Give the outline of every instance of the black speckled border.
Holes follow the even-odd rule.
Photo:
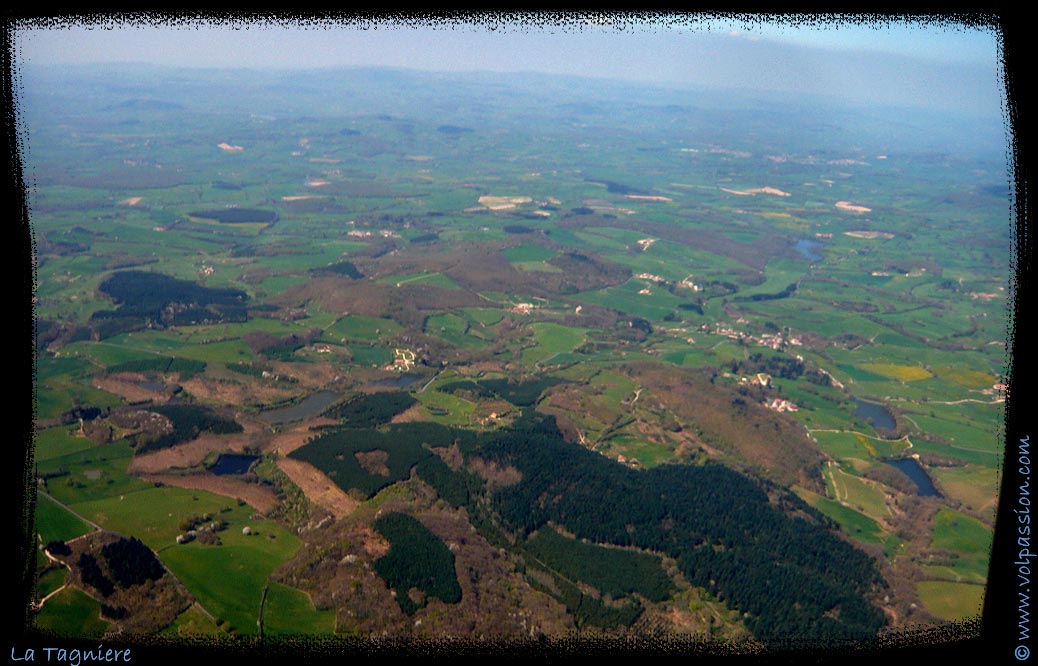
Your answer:
[[[899,4],[884,11],[876,5],[862,9],[841,3],[838,13],[811,6],[743,8],[737,11],[699,10],[694,15],[655,10],[531,10],[419,12],[261,11],[227,13],[214,10],[60,10],[44,12],[25,7],[4,10],[2,28],[3,68],[0,72],[7,178],[4,183],[4,223],[19,257],[6,277],[4,293],[18,305],[4,336],[13,352],[4,364],[8,429],[5,436],[4,503],[14,521],[0,542],[4,556],[3,615],[0,660],[36,665],[47,662],[44,646],[97,651],[98,642],[51,638],[28,627],[35,559],[32,514],[36,498],[32,464],[35,393],[22,387],[35,382],[33,239],[21,166],[17,105],[20,88],[13,34],[18,27],[55,27],[88,24],[133,23],[172,25],[220,22],[239,24],[292,22],[316,25],[331,23],[376,27],[380,24],[441,25],[446,29],[475,24],[505,30],[523,30],[523,24],[568,31],[581,19],[604,12],[614,25],[624,26],[624,19],[655,22],[662,26],[693,19],[783,20],[796,24],[822,25],[837,20],[864,23],[918,21],[953,27],[959,25],[991,29],[1001,38],[1006,91],[1004,116],[1013,141],[1009,157],[1015,174],[1014,301],[1007,351],[1012,370],[1006,404],[1005,436],[1008,444],[1033,434],[1033,353],[1028,344],[1034,329],[1026,310],[1033,291],[1034,241],[1030,226],[1033,205],[1029,193],[1032,139],[1024,117],[1031,109],[1029,65],[1024,59],[1032,47],[1031,25],[1022,10],[1007,10],[1001,5],[961,8],[944,2],[945,13],[934,13],[934,5],[913,10]],[[987,664],[1012,663],[1019,640],[1015,567],[1019,551],[1013,511],[1019,492],[1020,477],[1008,457],[1001,471],[1002,491],[983,617],[966,622],[889,635],[865,645],[744,645],[649,637],[625,642],[589,639],[551,639],[514,642],[481,642],[465,639],[437,641],[381,641],[303,637],[252,643],[217,644],[206,640],[172,640],[152,636],[103,641],[103,649],[131,649],[133,664],[210,662],[351,664],[357,660],[402,658],[499,659],[514,657],[534,662],[611,656],[680,659],[696,664],[727,660],[737,663],[883,663],[889,657],[928,664],[960,659]],[[1038,637],[1038,598],[1035,594],[1034,632]],[[32,663],[24,658],[29,647],[36,651]]]

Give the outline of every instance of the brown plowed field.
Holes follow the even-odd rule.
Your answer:
[[[184,468],[199,465],[210,452],[242,452],[248,444],[255,445],[257,436],[268,436],[257,425],[243,422],[243,433],[218,435],[204,433],[195,439],[172,447],[135,456],[130,463],[128,471],[132,473],[157,473],[178,467]]]
[[[327,476],[308,463],[288,458],[283,458],[277,461],[278,467],[301,489],[308,499],[331,513],[337,518],[345,517],[354,511],[361,503],[356,500],[352,499],[341,489],[329,480]]]
[[[202,399],[228,405],[263,405],[276,403],[298,395],[303,391],[275,386],[270,386],[261,381],[236,379],[230,380],[201,376],[182,382],[183,389],[190,394]]]
[[[207,491],[234,499],[242,500],[261,513],[265,513],[276,505],[277,500],[272,489],[266,486],[254,483],[249,483],[241,479],[230,476],[219,476],[207,473],[187,475],[167,474],[148,474],[140,476],[143,481],[150,482],[161,482],[167,485],[190,489]]]
[[[131,403],[142,402],[150,400],[164,402],[168,396],[166,391],[151,391],[138,384],[146,379],[141,375],[126,373],[121,373],[115,375],[94,377],[93,382],[95,387],[118,396]]]
[[[337,419],[319,418],[310,420],[286,427],[280,432],[268,437],[268,440],[259,445],[262,452],[276,452],[282,456],[286,456],[293,451],[303,446],[317,434],[309,429],[313,427],[341,423]]]

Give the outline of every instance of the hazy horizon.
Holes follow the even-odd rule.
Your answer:
[[[299,70],[350,67],[383,67],[442,72],[539,73],[685,86],[691,85],[833,96],[856,102],[932,108],[982,115],[1000,115],[1004,92],[996,31],[951,23],[888,20],[869,22],[860,16],[828,24],[809,16],[794,24],[792,17],[748,16],[724,19],[687,15],[602,15],[567,15],[552,21],[502,15],[478,15],[482,20],[405,21],[391,18],[372,21],[294,23],[271,21],[184,19],[179,23],[82,20],[18,25],[15,30],[16,62],[21,65],[59,65],[133,63],[183,67]]]

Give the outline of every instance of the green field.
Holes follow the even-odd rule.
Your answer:
[[[50,632],[59,636],[81,638],[99,638],[109,629],[109,623],[100,616],[100,603],[78,589],[67,588],[49,599],[35,618],[34,627],[39,631]]]
[[[535,365],[550,363],[558,356],[572,351],[585,341],[586,330],[550,323],[534,323],[529,326],[533,332],[537,347],[523,350],[522,360],[524,364]]]
[[[69,425],[57,426],[37,432],[34,439],[34,458],[37,464],[44,465],[48,460],[92,448],[94,444],[84,437],[78,435],[78,425]]]
[[[66,475],[49,478],[44,489],[56,499],[75,508],[81,503],[115,497],[151,487],[151,485],[127,476],[126,471],[133,453],[129,445],[124,443],[118,444],[114,443],[48,459],[40,468],[41,475],[58,474],[67,470]]]
[[[389,319],[382,319],[358,315],[348,315],[342,317],[324,331],[325,336],[330,339],[340,339],[344,341],[376,341],[383,337],[389,338],[399,334],[402,329],[399,324]]]
[[[872,518],[860,512],[832,500],[803,489],[798,489],[797,494],[809,504],[837,523],[848,536],[863,542],[881,545],[888,558],[892,557],[900,546],[901,542],[896,535],[888,533]]]
[[[35,524],[35,531],[40,535],[43,545],[55,541],[67,541],[92,531],[92,527],[60,506],[52,499],[43,493],[37,493]]]
[[[198,601],[162,634],[231,638],[267,634],[423,634],[440,621],[462,628],[468,618],[438,615],[422,626],[419,595],[408,595],[424,554],[445,555],[432,571],[442,584],[458,564],[463,609],[483,614],[505,633],[620,618],[637,626],[730,639],[818,622],[848,627],[869,612],[796,617],[806,599],[763,613],[778,598],[829,585],[827,564],[800,587],[721,583],[738,566],[744,583],[761,571],[724,549],[692,555],[677,540],[668,555],[625,550],[645,532],[639,519],[569,524],[581,511],[547,518],[593,479],[551,486],[571,468],[524,466],[560,437],[600,463],[610,518],[652,502],[624,495],[640,477],[672,474],[675,462],[768,474],[772,500],[790,487],[862,549],[842,558],[909,559],[878,567],[894,591],[917,587],[922,604],[938,618],[973,614],[986,579],[1002,454],[1003,404],[995,386],[1005,377],[1011,239],[1004,119],[831,102],[792,94],[556,76],[418,72],[406,69],[302,70],[283,76],[257,69],[226,74],[130,66],[70,68],[30,66],[25,69],[34,247],[36,529],[43,541],[69,540],[100,527],[145,541]],[[185,431],[183,446],[212,461],[227,448],[287,451],[324,474],[303,487],[329,482],[363,504],[328,530],[298,529],[321,519],[332,494],[306,498],[264,458],[258,479],[277,499],[265,518],[232,497],[144,481],[129,472],[134,456],[158,440],[166,401],[235,414],[244,431],[228,437]],[[346,540],[366,550],[372,590],[319,611],[311,601]],[[68,590],[46,604],[39,626],[94,637],[107,628],[95,600]],[[376,397],[342,410],[348,426],[338,431],[321,416],[270,425],[256,414],[316,394]],[[387,514],[421,516],[434,537],[399,534],[390,558],[373,522]],[[942,494],[919,499],[887,460],[916,454]],[[218,546],[175,541],[203,513],[226,522]],[[413,353],[415,383],[381,402],[398,348]],[[855,398],[883,404],[897,420],[893,433],[855,414]],[[632,592],[612,567],[633,572],[645,556],[655,583]],[[671,611],[691,598],[704,601],[701,625]],[[842,580],[828,608],[850,609],[853,582]],[[780,459],[762,466],[758,448],[785,437]],[[53,569],[38,583],[41,595],[59,588],[65,574]],[[796,413],[761,412],[776,397],[799,405]],[[698,557],[716,572],[684,571],[690,590],[676,571]],[[522,204],[492,209],[485,197],[524,197]],[[75,408],[97,420],[84,433],[81,437]],[[771,382],[738,381],[766,370]],[[601,595],[639,599],[621,607]]]
[[[672,461],[674,457],[674,449],[652,442],[647,442],[637,436],[623,435],[609,438],[603,445],[607,443],[610,449],[618,449],[624,452],[625,457],[630,461],[635,461],[643,467],[650,468],[663,463]]]
[[[830,498],[861,511],[867,515],[877,518],[886,518],[890,516],[890,511],[886,505],[883,488],[877,482],[868,482],[856,476],[849,474],[836,466],[828,466],[823,473]]]
[[[188,490],[170,486],[158,488],[145,483],[142,488],[134,492],[76,503],[74,507],[85,516],[109,530],[125,534],[133,534],[157,551],[175,545],[175,538],[183,531],[177,526],[181,521],[191,516],[209,513],[217,515],[224,509],[236,505],[233,500],[201,491]]]
[[[941,581],[925,581],[918,584],[920,598],[928,611],[941,618],[948,620],[960,620],[981,615],[985,589],[982,585],[967,583],[960,583]]]
[[[427,411],[429,420],[443,425],[454,426],[470,425],[476,405],[469,401],[453,395],[440,392],[428,390],[414,395]]]
[[[992,538],[992,529],[977,519],[957,511],[942,507],[938,512],[934,521],[934,533],[932,545],[934,548],[980,556],[986,558],[990,551]]]
[[[480,347],[485,344],[483,336],[490,337],[485,333],[481,333],[482,326],[470,327],[470,322],[463,317],[452,313],[444,313],[428,317],[425,326],[426,333],[440,338],[454,345],[461,347]]]
[[[918,366],[872,363],[867,364],[861,364],[859,367],[868,372],[876,374],[886,378],[904,382],[918,381],[922,379],[930,378],[934,374],[923,368]]]
[[[646,280],[634,278],[622,285],[579,294],[574,297],[581,301],[600,306],[614,308],[626,314],[643,318],[652,321],[661,321],[677,309],[685,301]],[[646,289],[649,293],[640,293]]]
[[[57,418],[73,405],[113,406],[119,404],[119,399],[115,396],[102,390],[93,388],[87,381],[73,376],[66,375],[52,378],[37,385],[36,416],[43,419]]]
[[[928,578],[937,579],[954,582],[965,582],[984,585],[986,583],[989,571],[987,558],[979,558],[958,557],[947,560],[938,560],[938,563],[923,565],[922,569]]]
[[[380,347],[358,345],[349,345],[349,347],[354,363],[358,365],[380,367],[392,363],[394,355],[392,350]]]
[[[210,363],[229,363],[247,361],[253,358],[253,355],[245,343],[239,340],[231,340],[222,342],[211,342],[206,344],[186,346],[177,350],[178,357]]]
[[[68,570],[63,567],[58,566],[48,570],[38,578],[36,586],[36,595],[37,599],[42,599],[59,589],[65,584],[68,577]]]
[[[502,311],[495,309],[473,308],[467,308],[463,310],[465,315],[474,325],[478,324],[484,326],[491,326],[495,325],[501,321],[503,317]]]
[[[187,587],[203,607],[216,617],[227,622],[240,633],[251,634],[256,632],[262,592],[273,570],[293,555],[300,545],[299,540],[284,527],[271,521],[256,523],[247,519],[252,510],[247,507],[240,507],[231,513],[220,515],[229,523],[228,530],[218,533],[224,545],[207,546],[194,542],[168,547],[160,552],[160,558]],[[250,536],[242,535],[243,524],[249,524],[255,532]]]
[[[943,459],[951,459],[965,463],[997,470],[1001,463],[1003,456],[1001,451],[996,452],[962,446],[955,443],[936,443],[923,440],[914,440],[912,449],[919,454],[931,454]],[[997,492],[996,488],[991,488],[992,492]]]
[[[308,595],[301,591],[276,582],[270,582],[263,609],[263,620],[264,634],[293,634],[314,635],[335,633],[335,612],[327,610],[316,610]]]
[[[928,405],[926,414],[911,414],[911,419],[923,431],[946,440],[951,447],[1001,454],[1004,448],[1004,443],[998,435],[996,429],[997,411],[992,407],[988,408],[989,414],[976,414],[977,410],[968,405]]]
[[[791,285],[796,285],[805,273],[806,266],[801,262],[778,259],[769,263],[765,270],[765,280],[759,285],[741,290],[737,293],[740,299],[752,297],[756,295],[771,295],[781,293]]]
[[[182,639],[189,639],[201,636],[213,637],[224,633],[216,625],[203,611],[198,608],[197,604],[193,604],[179,615],[172,624],[162,630],[161,634]]]
[[[972,465],[959,467],[933,467],[930,471],[935,477],[944,493],[964,503],[967,509],[985,516],[992,516],[997,498],[999,474],[997,469]]]

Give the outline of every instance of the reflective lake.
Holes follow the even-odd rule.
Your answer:
[[[928,475],[915,458],[907,457],[909,458],[892,459],[885,462],[901,470],[914,482],[918,489],[919,496],[940,496]]]
[[[225,475],[246,474],[253,463],[260,456],[243,454],[221,454],[215,464],[208,470],[217,475]]]
[[[340,394],[329,391],[322,391],[308,396],[298,404],[266,411],[260,413],[257,418],[271,425],[278,425],[301,420],[318,415],[340,398]]]
[[[884,406],[877,403],[869,402],[855,398],[855,403],[858,405],[854,415],[870,423],[875,428],[881,430],[896,430],[896,421],[892,413]]]

